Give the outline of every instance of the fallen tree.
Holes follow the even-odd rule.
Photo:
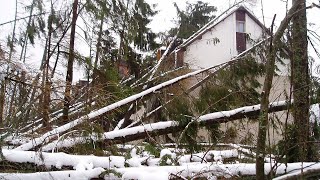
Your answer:
[[[147,138],[151,136],[156,136],[168,134],[175,132],[183,131],[186,126],[181,124],[177,121],[167,121],[163,122],[152,123],[134,127],[112,131],[103,133],[102,137],[99,138],[96,134],[90,137],[84,137],[68,138],[61,140],[56,140],[44,146],[41,150],[48,151],[58,148],[67,147],[71,147],[77,144],[93,141],[97,141],[102,142],[105,144],[109,144],[124,143],[136,140],[143,139]],[[244,118],[251,118],[258,117],[260,112],[260,104],[256,105],[243,107],[231,110],[212,113],[200,116],[193,122],[203,126],[210,125],[216,123],[222,123],[236,120]],[[289,108],[289,103],[286,101],[280,101],[278,102],[270,103],[269,108],[269,113],[286,110]]]

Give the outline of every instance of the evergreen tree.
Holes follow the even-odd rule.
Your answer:
[[[193,4],[187,2],[187,6],[185,11],[181,10],[176,3],[174,3],[179,19],[178,23],[181,27],[171,29],[169,33],[171,36],[175,34],[178,30],[179,28],[179,32],[178,37],[181,38],[186,39],[196,32],[197,31],[215,17],[213,14],[217,10],[215,6],[212,6],[205,2],[199,1]]]
[[[149,51],[154,49],[158,46],[155,40],[156,36],[147,25],[150,23],[151,19],[156,13],[150,5],[143,0],[128,1],[128,0],[121,0],[117,1],[111,1],[113,2],[111,10],[109,16],[111,23],[111,30],[115,33],[120,37],[120,46],[118,52],[118,56],[117,60],[118,62],[122,60],[126,61],[128,63],[131,73],[135,75],[136,79],[140,76],[141,56],[137,52],[137,50],[144,51]]]

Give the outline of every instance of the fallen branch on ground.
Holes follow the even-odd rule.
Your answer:
[[[90,138],[81,137],[73,138],[67,138],[63,140],[59,141],[54,141],[43,147],[43,150],[49,151],[55,148],[70,147],[74,145],[83,143],[88,142],[88,140],[98,141],[102,141],[106,144],[123,143],[146,138],[148,135],[155,136],[163,135],[181,131],[186,127],[184,125],[180,125],[178,121],[166,121],[162,122],[152,123],[134,127],[107,132],[104,133],[101,138],[94,136]],[[256,105],[243,107],[228,111],[224,111],[212,113],[200,116],[196,121],[200,126],[204,126],[209,125],[216,123],[222,123],[236,120],[249,117],[258,117],[260,110],[260,104]],[[288,105],[286,101],[280,101],[278,102],[270,103],[269,113],[273,112],[282,111],[288,109]]]

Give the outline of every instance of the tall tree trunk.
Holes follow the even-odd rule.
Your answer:
[[[49,80],[50,76],[49,75],[49,68],[50,58],[51,40],[52,32],[53,30],[52,25],[53,20],[51,16],[53,16],[54,11],[53,8],[53,4],[52,0],[51,1],[51,14],[49,17],[48,22],[48,26],[47,51],[47,57],[44,66],[44,75],[43,73],[44,78],[43,87],[42,86],[43,94],[43,101],[42,106],[43,104],[42,111],[43,120],[42,123],[44,127],[48,127],[49,125],[49,118],[50,100],[50,93],[51,83],[50,85],[51,80]]]
[[[15,106],[14,106],[16,98],[17,88],[17,84],[19,83],[15,82],[12,82],[14,83],[12,92],[11,99],[9,105],[9,109],[8,114],[9,112],[9,117],[14,117],[13,111],[14,113],[15,111]],[[19,76],[19,73],[16,75]]]
[[[20,61],[24,60],[22,61],[25,62],[26,53],[28,41],[28,29],[31,24],[31,23],[33,16],[32,17],[35,1],[36,0],[33,0],[31,5],[30,8],[29,21],[28,19],[27,30],[26,29],[24,37],[23,41],[24,39],[24,44],[23,44],[20,56]]]
[[[269,97],[273,79],[274,74],[275,62],[275,52],[274,54],[275,49],[272,43],[270,43],[270,48],[269,53],[267,57],[266,71],[266,75],[261,96],[261,108],[259,120],[259,126],[257,144],[256,168],[256,179],[259,180],[265,179],[264,168],[264,159],[266,151],[265,152],[266,146],[266,133],[269,126],[268,112],[269,108]]]
[[[12,57],[14,45],[15,35],[16,26],[17,16],[17,10],[18,4],[17,0],[15,2],[15,18],[14,23],[12,36],[11,41],[9,44],[9,57],[8,61],[9,61],[7,68],[7,72],[6,70],[7,76],[9,72],[9,67]],[[3,118],[4,113],[5,101],[5,95],[6,85],[7,81],[5,80],[4,79],[1,83],[0,101],[0,124],[3,125],[4,121],[4,116]]]
[[[91,88],[92,92],[95,92],[95,85],[97,74],[97,69],[99,58],[100,53],[101,49],[101,44],[102,36],[103,32],[104,14],[99,18],[101,18],[100,21],[98,36],[96,47],[96,51],[95,58],[93,66],[92,79]],[[91,93],[93,94],[89,95],[90,98],[88,100],[88,105],[89,109],[91,107],[91,103],[93,99],[95,93]],[[89,91],[89,86],[88,89]],[[89,76],[88,77],[89,79]],[[88,82],[89,84],[89,81]]]
[[[269,99],[270,89],[271,89],[274,73],[276,54],[281,42],[281,38],[289,23],[292,18],[295,14],[298,6],[295,4],[293,4],[286,16],[281,22],[279,27],[275,34],[272,37],[270,41],[269,51],[267,56],[266,71],[266,75],[264,83],[262,96],[261,103],[261,107],[259,123],[258,135],[257,144],[256,167],[256,179],[259,180],[265,179],[264,168],[264,159],[266,151],[265,152],[266,146],[266,133],[268,126],[268,119]]]
[[[6,80],[3,80],[1,84],[0,93],[0,127],[3,127],[4,121],[4,115],[5,99],[5,94],[6,84]]]
[[[297,139],[296,145],[295,146],[299,156],[293,156],[297,158],[296,161],[300,161],[303,162],[307,160],[307,155],[308,147],[307,142],[309,139],[310,132],[309,129],[309,98],[310,84],[308,62],[308,53],[307,28],[306,5],[305,0],[292,0],[292,4],[296,4],[298,7],[296,14],[292,19],[292,50],[293,54],[292,65],[292,76],[293,96],[294,100],[293,105],[293,112],[292,112],[294,120],[295,128],[294,128]]]
[[[94,63],[93,72],[93,83],[95,80],[96,76],[96,72],[95,72],[97,67],[100,53],[101,47],[101,45],[103,26],[104,15],[103,14],[100,20],[100,23],[98,36],[96,48],[96,54]]]
[[[73,13],[71,25],[70,45],[69,48],[69,57],[67,67],[66,84],[64,96],[64,100],[63,117],[64,121],[68,121],[68,114],[71,98],[71,88],[73,76],[73,64],[75,56],[74,49],[75,33],[77,17],[78,17],[77,11],[78,7],[78,0],[74,0],[73,5]]]

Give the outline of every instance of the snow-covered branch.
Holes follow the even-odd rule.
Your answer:
[[[60,169],[64,166],[71,167],[78,170],[86,170],[100,167],[109,169],[116,167],[121,168],[119,167],[124,167],[125,158],[121,156],[110,156],[106,157],[89,155],[72,155],[64,153],[50,153],[30,151],[22,151],[10,150],[2,149],[2,152],[5,159],[10,162],[21,163],[30,163],[34,164],[38,166],[44,166],[49,169],[53,167]]]
[[[91,137],[90,140],[99,141],[104,141],[104,143],[122,143],[146,138],[149,135],[155,135],[155,136],[167,134],[174,132],[182,131],[186,127],[181,125],[176,121],[167,121],[163,122],[152,123],[134,127],[107,132],[106,131],[100,139],[96,136]],[[260,111],[260,104],[256,105],[243,107],[232,110],[212,113],[200,116],[197,120],[198,124],[203,126],[208,125],[215,123],[221,123],[235,120],[248,117],[255,117],[259,115]],[[77,144],[87,142],[89,138],[82,138],[78,137],[76,138],[67,138],[63,140],[59,141],[54,141],[43,147],[43,150],[49,151],[55,148],[67,147],[71,147]],[[270,103],[269,112],[273,112],[285,110],[289,107],[286,101],[280,101],[278,102]]]

